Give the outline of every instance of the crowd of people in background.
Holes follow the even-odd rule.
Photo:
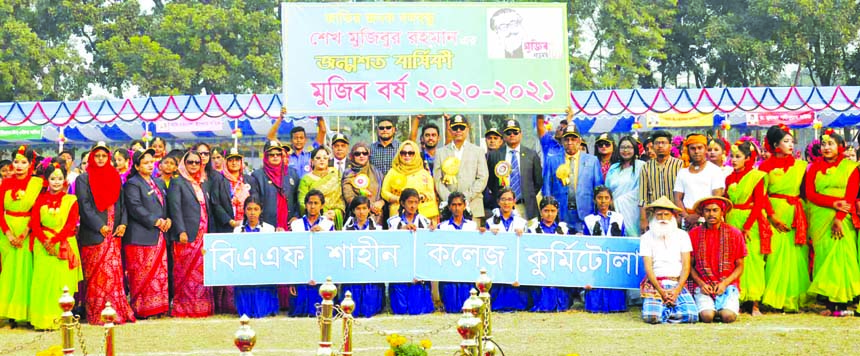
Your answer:
[[[860,177],[855,152],[841,135],[828,128],[804,153],[806,161],[800,159],[791,130],[783,125],[770,127],[762,144],[748,136],[733,143],[698,133],[679,138],[666,131],[651,131],[646,137],[598,135],[591,155],[570,115],[553,129],[536,116],[539,151],[522,145],[525,131],[515,119],[484,131],[484,145],[469,142],[471,124],[463,115],[443,116],[441,126],[420,115],[412,119],[409,140],[398,141],[395,118],[377,119],[374,143],[353,142],[341,132],[328,136],[324,118],[318,119],[316,139],[311,142],[302,126],[293,128],[287,141],[275,137],[283,116],[277,120],[263,148],[262,166],[252,170],[237,147],[220,148],[204,143],[170,149],[163,138],[112,149],[101,141],[76,158],[68,150],[47,158],[22,145],[10,161],[0,162],[2,208],[0,226],[5,237],[0,240],[0,317],[15,325],[29,323],[34,329],[53,329],[60,312],[56,302],[64,286],[77,295],[89,323],[96,324],[107,301],[117,311],[119,323],[164,316],[205,317],[219,312],[265,317],[287,310],[290,316],[313,316],[320,299],[313,284],[284,286],[205,287],[203,281],[203,234],[212,233],[304,232],[389,229],[478,231],[489,235],[498,233],[638,237],[647,275],[637,293],[602,288],[568,288],[497,285],[492,288],[494,310],[549,312],[568,310],[579,300],[586,311],[597,313],[623,312],[632,303],[641,303],[645,322],[734,321],[744,308],[754,317],[769,309],[795,313],[818,304],[823,315],[842,315],[853,309],[860,294],[860,266],[857,230],[860,226]],[[407,283],[343,285],[358,302],[356,316],[373,316],[388,308],[395,314],[422,314],[440,310],[458,313],[471,288],[470,283]]]

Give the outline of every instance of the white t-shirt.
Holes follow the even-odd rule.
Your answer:
[[[485,228],[488,230],[490,230],[494,228],[498,228],[500,232],[514,232],[517,230],[522,230],[523,232],[527,232],[528,226],[528,221],[512,213],[510,218],[511,220],[509,224],[506,229],[505,223],[499,215],[496,215],[487,220]]]
[[[310,231],[310,228],[318,224],[321,228],[321,231],[334,231],[334,223],[323,216],[320,216],[317,220],[316,224],[311,225],[308,221],[306,215],[301,218],[296,219],[290,224],[291,230],[295,232],[302,231]]]
[[[397,230],[404,226],[410,224],[402,216],[398,215],[399,216],[393,216],[388,219],[389,230]],[[417,229],[429,229],[432,223],[429,219],[425,217],[420,214],[416,213],[411,223],[415,225]]]
[[[276,229],[271,225],[261,221],[257,227],[261,230],[258,232],[267,233],[272,233],[276,232]],[[245,231],[245,225],[241,225],[234,228],[234,233],[241,233]]]
[[[692,209],[695,203],[699,200],[713,195],[713,190],[725,188],[725,176],[722,170],[711,162],[706,162],[703,170],[695,174],[690,173],[689,167],[680,169],[675,180],[673,191],[685,194],[682,201],[686,209]]]
[[[640,239],[640,256],[647,256],[652,258],[655,277],[680,277],[682,269],[682,261],[681,254],[685,252],[692,252],[692,247],[688,233],[680,229],[678,229],[665,238],[655,236],[651,230],[642,235]]]
[[[452,219],[442,221],[438,224],[437,229],[444,231],[478,231],[478,225],[474,221],[470,220],[464,218],[462,223],[459,229],[457,227],[454,223]]]

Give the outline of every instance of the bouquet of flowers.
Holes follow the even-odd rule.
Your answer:
[[[422,340],[417,344],[408,342],[406,337],[396,334],[391,334],[386,339],[391,349],[386,350],[385,356],[428,356],[427,350],[431,349],[432,343],[428,340]]]

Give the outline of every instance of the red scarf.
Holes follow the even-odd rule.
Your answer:
[[[725,181],[725,185],[726,189],[732,184],[737,183],[748,173],[752,170],[753,166],[750,162],[753,162],[753,160],[748,159],[744,167],[741,171],[733,170],[731,174],[727,177]]]
[[[98,167],[95,162],[94,151],[89,154],[87,169],[88,178],[94,201],[97,211],[104,211],[109,207],[114,205],[119,199],[121,188],[121,179],[119,174],[116,169],[111,166],[107,163],[102,167]]]
[[[266,159],[264,162],[264,171],[269,180],[274,184],[277,189],[277,208],[276,227],[286,230],[288,229],[288,204],[287,204],[285,187],[283,187],[283,178],[287,173],[287,167],[283,164],[283,160],[278,166],[271,165]]]
[[[784,171],[788,171],[795,163],[795,159],[793,155],[787,155],[783,157],[776,157],[776,155],[773,155],[762,163],[758,169],[765,173],[768,173],[773,170],[778,168]]]

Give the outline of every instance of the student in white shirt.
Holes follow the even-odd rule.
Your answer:
[[[428,218],[421,215],[418,211],[418,207],[420,203],[420,196],[417,190],[413,188],[407,188],[402,191],[399,200],[400,208],[399,206],[398,215],[388,218],[388,225],[390,230],[394,230],[403,229],[413,231],[420,229],[425,229],[434,230],[435,227]]]
[[[333,221],[326,216],[321,214],[325,201],[325,197],[321,191],[315,189],[308,192],[304,199],[306,214],[299,219],[296,219],[290,223],[291,231],[297,232],[298,231],[312,232],[329,231],[335,231]]]
[[[296,232],[311,232],[334,231],[334,223],[326,217],[321,215],[322,208],[325,203],[325,196],[318,190],[315,189],[308,192],[304,199],[306,214],[300,218],[295,220],[290,223],[291,231]],[[304,285],[296,285],[296,293],[295,297],[291,298],[290,307],[290,316],[313,316],[316,312],[315,304],[321,303],[321,298],[318,293],[315,283]]]
[[[446,208],[448,213],[447,220],[443,220],[438,226],[438,230],[451,231],[456,231],[460,230],[465,231],[478,231],[478,225],[466,215],[466,208],[465,195],[460,192],[452,192],[448,197],[448,202]],[[455,312],[460,312],[463,303],[461,303]],[[468,289],[466,293],[466,298],[469,298]]]
[[[493,211],[494,215],[486,222],[485,226],[480,229],[481,233],[489,231],[495,234],[502,232],[514,232],[520,235],[527,230],[527,221],[513,212],[516,200],[515,193],[509,188],[504,188],[499,191],[498,200],[499,209]]]
[[[482,233],[488,230],[494,234],[501,232],[513,232],[520,236],[527,230],[527,220],[513,214],[513,210],[517,199],[514,192],[509,188],[503,188],[499,191],[498,198],[499,213],[488,219],[485,226],[480,229]],[[530,309],[530,292],[529,288],[520,288],[516,281],[513,285],[494,285],[491,290],[492,306],[493,311],[523,311]]]
[[[443,221],[438,225],[438,230],[445,231],[478,231],[478,225],[466,215],[466,196],[462,193],[456,191],[449,194],[445,211],[443,211]],[[469,298],[471,289],[474,287],[474,283],[466,282],[439,282],[439,292],[444,308],[447,313],[459,313],[465,300]]]
[[[352,315],[359,317],[370,317],[381,312],[384,306],[385,286],[383,283],[365,283],[363,284],[343,284],[338,296],[342,302],[343,295],[348,291],[352,292],[352,297],[356,302],[356,307]],[[373,231],[382,229],[371,217],[370,201],[366,196],[358,195],[350,203],[347,209],[347,213],[348,217],[344,224],[343,229],[346,231]]]
[[[370,201],[366,196],[356,196],[350,203],[347,212],[348,217],[344,223],[343,230],[348,231],[379,230],[382,228],[371,218]]]
[[[432,313],[434,309],[430,282],[416,280],[411,283],[391,283],[389,291],[390,303],[393,313],[401,315],[406,314],[414,315]],[[407,188],[402,191],[399,200],[399,214],[388,219],[389,230],[409,230],[414,232],[418,230],[435,229],[430,220],[418,213],[420,199],[418,191],[412,188]]]
[[[260,318],[278,314],[279,308],[279,301],[276,287],[272,285],[266,285],[262,286],[234,286],[234,295],[235,305],[239,315],[247,315],[252,318]],[[261,221],[262,205],[260,200],[256,195],[252,195],[245,199],[243,204],[244,210],[244,220],[242,225],[238,226],[234,229],[234,233],[255,233],[259,232],[268,233],[275,233],[275,227]]]

